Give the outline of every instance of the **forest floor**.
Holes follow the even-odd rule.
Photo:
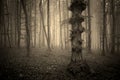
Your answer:
[[[87,53],[84,50],[84,56],[91,69],[91,71],[92,73],[86,76],[76,77],[73,76],[66,70],[68,65],[70,62],[70,60],[71,54],[69,50],[58,50],[60,49],[52,50],[51,52],[45,49],[31,49],[31,53],[30,57],[26,57],[26,50],[24,49],[0,49],[0,80],[120,80],[119,78],[120,72],[120,57],[119,55],[115,55],[103,56]]]

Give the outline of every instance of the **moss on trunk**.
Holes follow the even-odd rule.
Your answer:
[[[83,73],[88,74],[90,71],[89,67],[86,62],[86,61],[83,60],[82,53],[82,44],[83,40],[82,42],[82,36],[81,38],[83,31],[84,33],[84,28],[82,26],[82,22],[84,22],[84,18],[82,17],[82,13],[86,8],[86,4],[84,0],[73,0],[69,9],[72,13],[72,18],[70,20],[70,24],[72,25],[71,38],[72,53],[70,65],[69,63],[68,67],[68,71],[75,75]]]

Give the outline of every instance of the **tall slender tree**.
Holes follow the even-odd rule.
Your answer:
[[[111,48],[111,53],[113,54],[115,51],[115,26],[116,28],[115,23],[115,0],[111,0],[111,4],[112,14],[112,22],[111,35],[112,35],[111,40],[112,40],[111,43],[112,41]]]
[[[48,32],[48,49],[50,50],[51,49],[50,46],[50,0],[48,0],[47,5],[47,12],[48,10],[47,14],[48,12],[47,16],[47,20]]]
[[[35,16],[34,21],[34,48],[36,45],[36,30],[37,26],[36,19],[37,15],[36,17],[37,11],[37,0],[35,0],[34,6],[35,5],[34,7],[35,11],[34,16],[35,14],[34,18]],[[40,35],[39,34],[39,36],[40,36]]]
[[[91,53],[91,20],[90,7],[90,0],[88,0],[88,31],[89,29],[88,38],[88,49]]]
[[[29,20],[26,6],[26,0],[21,0],[21,2],[25,16],[25,20],[26,32],[26,37],[27,49],[27,56],[31,55],[30,54],[30,32],[29,21],[28,23]]]
[[[61,4],[60,0],[59,1],[59,14],[60,24],[59,22],[60,26],[60,37],[61,49],[63,48],[62,36],[62,32],[61,21]]]
[[[20,49],[20,42],[21,38],[20,40],[21,32],[21,5],[18,0],[17,1],[17,6],[16,4],[17,8],[16,11],[17,9],[17,21],[16,24],[17,22],[16,28],[17,26],[18,38],[18,44],[17,44]]]
[[[103,36],[102,34],[103,39],[101,40],[103,40],[102,51],[102,55],[105,55],[105,41],[106,29],[106,11],[105,13],[106,7],[106,0],[103,0]]]

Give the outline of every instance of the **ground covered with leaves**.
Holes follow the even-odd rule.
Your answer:
[[[30,57],[26,57],[26,50],[24,49],[17,49],[13,48],[15,49],[0,49],[0,80],[119,80],[120,70],[120,57],[119,55],[99,56],[101,55],[86,53],[84,50],[84,57],[86,60],[86,61],[90,67],[91,71],[91,73],[87,75],[81,75],[77,76],[70,74],[67,70],[68,64],[70,63],[71,53],[69,50],[64,50],[54,49],[51,51],[49,51],[45,49],[31,49],[31,53]]]

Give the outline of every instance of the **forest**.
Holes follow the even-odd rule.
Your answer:
[[[0,80],[120,80],[119,76],[120,74],[120,22],[119,24],[120,18],[120,0],[0,0]]]

